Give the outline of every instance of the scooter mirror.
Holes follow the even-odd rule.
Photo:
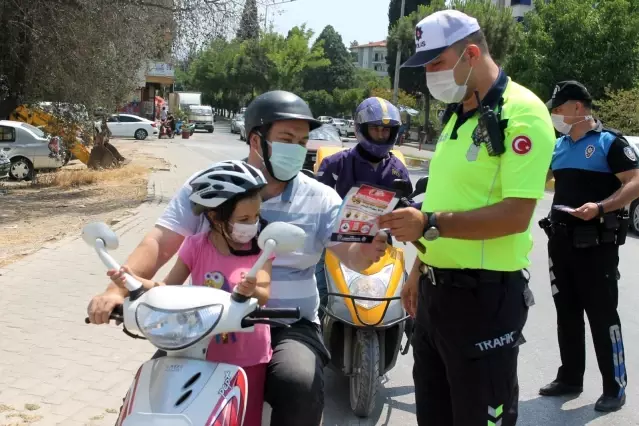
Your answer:
[[[304,230],[297,226],[283,222],[273,222],[266,226],[261,232],[258,238],[258,244],[261,249],[264,249],[267,241],[272,239],[275,243],[274,251],[277,253],[286,253],[295,251],[303,247],[306,239],[306,234]]]
[[[119,245],[119,239],[113,230],[109,226],[102,222],[94,222],[85,226],[82,231],[82,238],[89,246],[94,247],[97,239],[101,239],[108,250],[116,250]]]
[[[399,197],[406,197],[410,195],[413,189],[412,187],[412,183],[403,179],[395,179],[393,182],[392,186],[395,191],[397,191]]]
[[[428,182],[429,177],[427,176],[423,176],[425,177],[422,177],[416,182],[415,189],[409,198],[413,198],[418,195],[423,194],[427,191],[426,190]]]

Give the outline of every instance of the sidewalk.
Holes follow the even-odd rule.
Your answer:
[[[88,425],[113,425],[123,398],[139,365],[150,357],[154,349],[148,342],[131,339],[123,334],[119,326],[85,326],[86,307],[91,297],[104,289],[107,283],[105,269],[95,254],[78,236],[52,244],[29,256],[0,270],[0,382],[0,425],[19,424],[79,426]],[[194,170],[207,166],[210,160],[162,140],[149,142],[148,146],[153,155],[165,158],[173,165],[169,171],[159,171],[152,174],[149,183],[149,200],[136,209],[137,213],[112,226],[120,237],[120,248],[112,253],[118,261],[124,261],[162,212],[166,203]]]

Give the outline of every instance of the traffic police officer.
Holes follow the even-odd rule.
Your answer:
[[[380,226],[389,228],[398,241],[419,241],[426,247],[415,263],[402,293],[402,300],[407,311],[416,318],[413,342],[416,412],[419,425],[458,426],[515,425],[517,419],[518,389],[517,367],[518,347],[523,341],[522,330],[533,302],[524,268],[530,266],[528,256],[532,248],[531,219],[537,202],[544,194],[546,173],[550,164],[555,137],[550,116],[543,102],[530,91],[509,79],[492,59],[477,20],[456,10],[443,10],[428,16],[416,26],[416,53],[403,66],[425,66],[427,86],[434,97],[449,104],[445,125],[430,164],[430,179],[421,212],[413,208],[400,209],[380,218]]]
[[[564,135],[557,140],[548,177],[555,177],[555,191],[550,218],[539,222],[550,238],[548,245],[551,287],[557,313],[558,339],[562,364],[554,381],[540,390],[540,395],[555,396],[582,392],[585,367],[585,343],[584,310],[589,320],[598,364],[603,378],[603,394],[595,404],[595,410],[608,412],[620,409],[625,404],[626,370],[620,320],[617,312],[618,296],[618,247],[624,243],[628,227],[628,217],[624,207],[639,196],[639,173],[636,153],[619,132],[605,128],[591,116],[592,99],[586,88],[577,81],[564,81],[557,84],[551,100],[547,103],[555,128]]]

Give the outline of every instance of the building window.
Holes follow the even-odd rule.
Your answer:
[[[516,5],[525,5],[529,6],[532,5],[532,0],[511,0],[511,6]]]

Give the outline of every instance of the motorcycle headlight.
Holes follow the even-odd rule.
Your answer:
[[[136,320],[139,329],[148,340],[155,346],[163,350],[181,350],[196,343],[210,332],[217,324],[223,311],[223,304],[211,305],[194,309],[174,311],[158,309],[146,304],[140,304],[136,311]]]
[[[377,273],[372,275],[363,275],[347,268],[342,265],[343,273],[352,296],[357,296],[382,298],[386,296],[388,284],[393,270],[394,265],[390,264]],[[358,299],[354,299],[354,303],[366,309],[371,309],[380,305],[383,301],[377,301]]]

